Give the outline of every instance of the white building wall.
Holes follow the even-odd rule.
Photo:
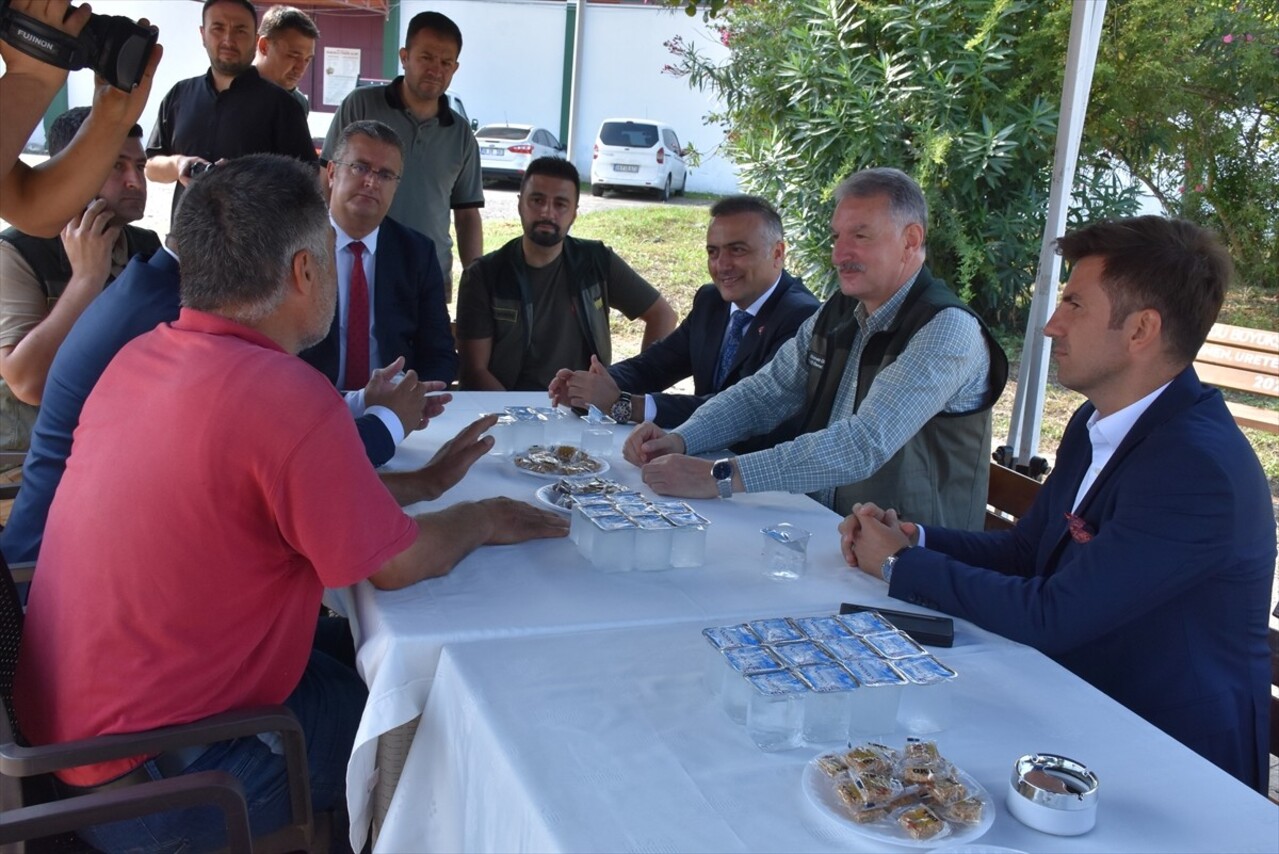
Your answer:
[[[718,107],[718,100],[689,87],[687,80],[661,73],[664,66],[674,61],[663,43],[678,34],[714,60],[725,58],[727,50],[699,18],[651,7],[584,4],[578,99],[570,157],[584,177],[588,177],[596,133],[603,119],[615,117],[646,117],[664,120],[675,127],[684,145],[692,143],[703,156],[701,165],[690,172],[688,189],[693,192],[731,193],[737,190],[736,167],[716,152],[724,137],[718,125],[704,123],[704,116]],[[566,5],[518,0],[405,0],[401,13],[401,44],[410,18],[421,11],[436,10],[455,20],[463,34],[464,47],[452,88],[480,124],[505,121],[543,124],[557,133],[560,126]]]
[[[689,86],[686,80],[661,73],[674,59],[663,44],[677,34],[715,62],[727,56],[727,50],[699,18],[651,7],[584,4],[578,99],[570,157],[584,176],[588,176],[596,132],[603,119],[615,117],[649,117],[673,124],[685,145],[692,144],[702,155],[701,165],[691,171],[687,188],[693,192],[731,193],[737,190],[736,167],[717,152],[724,136],[718,125],[705,123],[704,116],[718,108],[718,100]],[[470,115],[481,123],[506,122],[543,124],[558,135],[561,122],[566,5],[526,0],[404,0],[401,11],[401,46],[410,19],[420,11],[434,10],[450,16],[463,31],[464,47],[451,89],[462,99]],[[199,35],[201,4],[190,0],[94,0],[94,12],[148,19],[160,28],[160,41],[165,50],[151,96],[140,120],[146,138],[151,134],[160,101],[176,81],[203,74],[209,65]],[[91,104],[93,91],[92,72],[85,70],[70,74],[68,93],[70,107]]]
[[[541,125],[560,137],[561,93],[566,10],[563,4],[512,0],[405,0],[401,10],[399,45],[403,45],[410,19],[421,11],[437,11],[456,21],[463,34],[463,48],[451,89],[464,102],[469,116],[481,124],[512,123]]]

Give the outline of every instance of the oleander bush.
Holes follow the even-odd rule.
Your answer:
[[[720,4],[708,18],[732,52],[723,62],[712,62],[694,45],[677,37],[667,44],[676,59],[667,70],[719,95],[724,109],[709,117],[727,128],[726,153],[741,166],[743,189],[775,199],[784,214],[794,267],[818,294],[834,288],[828,238],[833,188],[844,175],[869,165],[895,165],[913,175],[925,190],[931,209],[930,265],[993,323],[1014,326],[1023,321],[1040,253],[1069,27],[1070,4],[1011,0],[778,0]],[[1274,110],[1279,81],[1274,45],[1275,2],[1111,0],[1067,226],[1137,211],[1139,186],[1154,194],[1169,213],[1212,225],[1224,235],[1248,280],[1277,287],[1276,214],[1279,196]]]

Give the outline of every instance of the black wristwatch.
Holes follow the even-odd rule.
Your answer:
[[[732,481],[734,472],[732,462],[730,458],[715,461],[711,470],[712,477],[715,479],[719,497],[723,499],[732,497],[733,493]]]
[[[632,416],[633,404],[632,397],[629,393],[623,392],[612,406],[610,410],[610,416],[619,424],[625,424],[630,423]]]

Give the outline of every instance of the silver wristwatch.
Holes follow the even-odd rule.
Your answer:
[[[726,458],[717,461],[712,465],[711,473],[716,482],[719,498],[732,498],[733,490],[733,467],[731,459]]]
[[[881,576],[886,583],[891,583],[891,577],[896,563],[901,555],[907,551],[910,547],[904,547],[886,558],[881,565]]]

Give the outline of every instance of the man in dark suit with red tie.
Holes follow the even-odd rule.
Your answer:
[[[328,337],[300,355],[343,390],[363,390],[372,371],[403,357],[405,370],[415,371],[419,379],[451,383],[456,377],[458,364],[435,246],[427,237],[386,217],[401,177],[403,166],[403,144],[393,129],[379,121],[361,120],[344,128],[326,170],[331,187],[330,214],[335,229],[339,286],[338,307]]]
[[[1058,240],[1059,249],[1073,268],[1056,312],[1046,326],[1062,385],[1088,396],[1065,430],[1052,473],[1029,511],[1011,531],[971,532],[911,524],[871,504],[858,505],[840,526],[847,562],[887,582],[889,596],[959,616],[1041,651],[1248,785],[1266,792],[1270,672],[1266,626],[1277,547],[1268,483],[1252,447],[1235,424],[1219,390],[1201,385],[1192,363],[1221,307],[1232,271],[1230,258],[1212,234],[1191,223],[1148,216],[1095,224]]]
[[[678,426],[708,399],[763,367],[819,306],[818,300],[784,269],[785,247],[781,217],[769,202],[756,196],[728,196],[711,207],[706,247],[708,270],[713,282],[698,289],[689,313],[673,332],[634,357],[606,367],[594,358],[588,371],[561,369],[548,388],[554,401],[579,406],[593,404],[622,423],[650,421],[667,428]],[[762,449],[793,438],[799,427],[797,419],[765,435],[748,438],[734,448],[740,452]],[[692,376],[694,394],[666,392],[669,387]]]

